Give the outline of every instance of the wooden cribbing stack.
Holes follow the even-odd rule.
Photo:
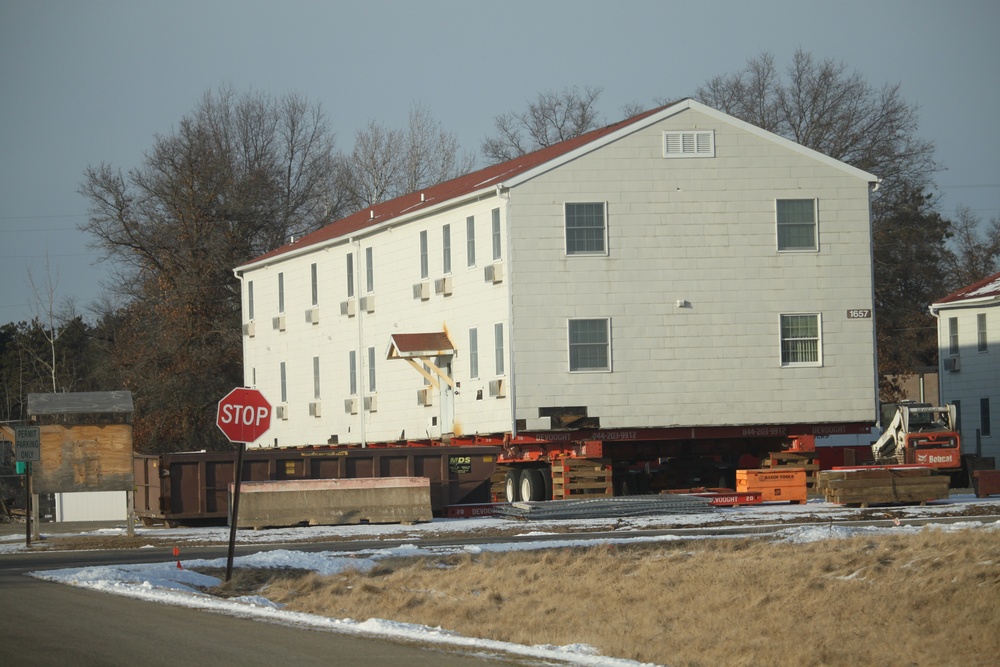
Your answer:
[[[611,461],[604,459],[562,459],[552,463],[552,491],[553,499],[560,499],[579,498],[584,495],[603,496],[614,496]]]
[[[865,466],[853,468],[837,468],[819,473],[817,491],[823,494],[827,502],[864,507],[874,504],[907,504],[918,503],[922,505],[931,500],[945,499],[949,497],[950,478],[946,475],[938,475],[930,467],[910,466]]]
[[[807,489],[812,490],[816,488],[817,474],[820,468],[820,464],[818,459],[809,454],[797,453],[784,451],[769,453],[767,457],[761,460],[760,469],[777,469],[788,468],[801,469],[805,471],[805,480]]]

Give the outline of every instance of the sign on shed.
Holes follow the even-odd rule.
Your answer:
[[[41,446],[40,429],[37,427],[15,427],[15,461],[20,462],[39,462],[41,459]]]

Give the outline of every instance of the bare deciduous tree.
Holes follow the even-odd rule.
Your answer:
[[[585,87],[581,92],[576,86],[559,92],[551,91],[541,92],[534,101],[529,102],[527,111],[505,113],[495,117],[494,122],[496,133],[482,142],[481,153],[493,165],[583,134],[600,127],[603,122],[597,107],[597,101],[603,91],[602,88]]]
[[[1000,262],[1000,217],[993,217],[986,226],[968,207],[958,207],[957,218],[950,223],[953,233],[946,259],[947,272],[952,290],[972,284],[997,272]]]
[[[277,99],[257,93],[236,94],[229,86],[207,94],[170,135],[157,136],[142,165],[125,174],[107,164],[88,168],[80,191],[91,202],[90,220],[81,227],[94,237],[93,245],[115,260],[117,279],[110,287],[124,304],[116,321],[114,358],[122,381],[137,394],[135,422],[137,445],[145,450],[223,444],[212,427],[214,402],[236,384],[242,384],[239,331],[240,291],[232,268],[280,245],[290,236],[304,234],[340,216],[344,209],[335,187],[337,168],[334,138],[319,107],[293,95]]]
[[[392,129],[377,121],[370,121],[365,128],[356,133],[354,146],[351,152],[342,158],[340,183],[352,210],[358,210],[453,178],[473,169],[475,157],[461,154],[456,136],[444,131],[422,104],[415,104],[410,108],[407,129]]]

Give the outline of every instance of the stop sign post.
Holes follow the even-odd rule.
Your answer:
[[[235,388],[218,403],[217,425],[231,442],[237,443],[237,459],[234,469],[234,486],[230,538],[226,574],[226,583],[231,579],[234,556],[239,504],[241,474],[246,443],[256,441],[270,428],[271,414],[271,406],[259,390],[246,388]]]

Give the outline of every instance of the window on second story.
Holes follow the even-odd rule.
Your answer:
[[[980,353],[988,351],[986,313],[981,313],[977,315],[977,349]]]
[[[821,364],[821,331],[819,314],[791,314],[780,316],[781,358],[781,366],[817,366]]]
[[[283,360],[279,365],[280,385],[280,403],[287,403],[287,387],[286,368],[286,364]]]
[[[565,222],[566,254],[606,254],[606,205],[602,203],[566,203],[565,208]]]
[[[493,260],[498,262],[502,257],[501,233],[500,214],[500,208],[496,208],[492,210],[492,242]]]
[[[347,283],[347,297],[350,298],[354,297],[354,258],[353,253],[348,253],[346,257]]]
[[[428,233],[426,230],[420,232],[419,238],[420,248],[420,279],[426,279],[429,277],[429,265],[428,242]]]
[[[778,199],[776,203],[777,237],[777,247],[779,251],[817,250],[816,199]]]
[[[474,216],[468,216],[466,222],[467,250],[467,266],[472,267],[476,265],[476,248],[475,225],[475,221]]]
[[[254,320],[254,288],[253,281],[248,281],[247,286],[247,308],[248,320]]]
[[[450,274],[452,270],[451,263],[451,245],[450,224],[443,225],[442,231],[443,271],[444,274]]]
[[[278,312],[283,314],[285,310],[284,295],[284,280],[283,273],[278,273],[277,279],[278,285]]]
[[[314,307],[318,305],[318,271],[316,263],[312,263],[310,268],[311,276],[311,303]]]
[[[368,293],[374,292],[374,278],[373,255],[373,248],[369,246],[366,250],[366,289]]]
[[[960,349],[959,344],[958,321],[957,317],[952,317],[948,319],[949,337],[949,354],[954,356],[959,355]]]

